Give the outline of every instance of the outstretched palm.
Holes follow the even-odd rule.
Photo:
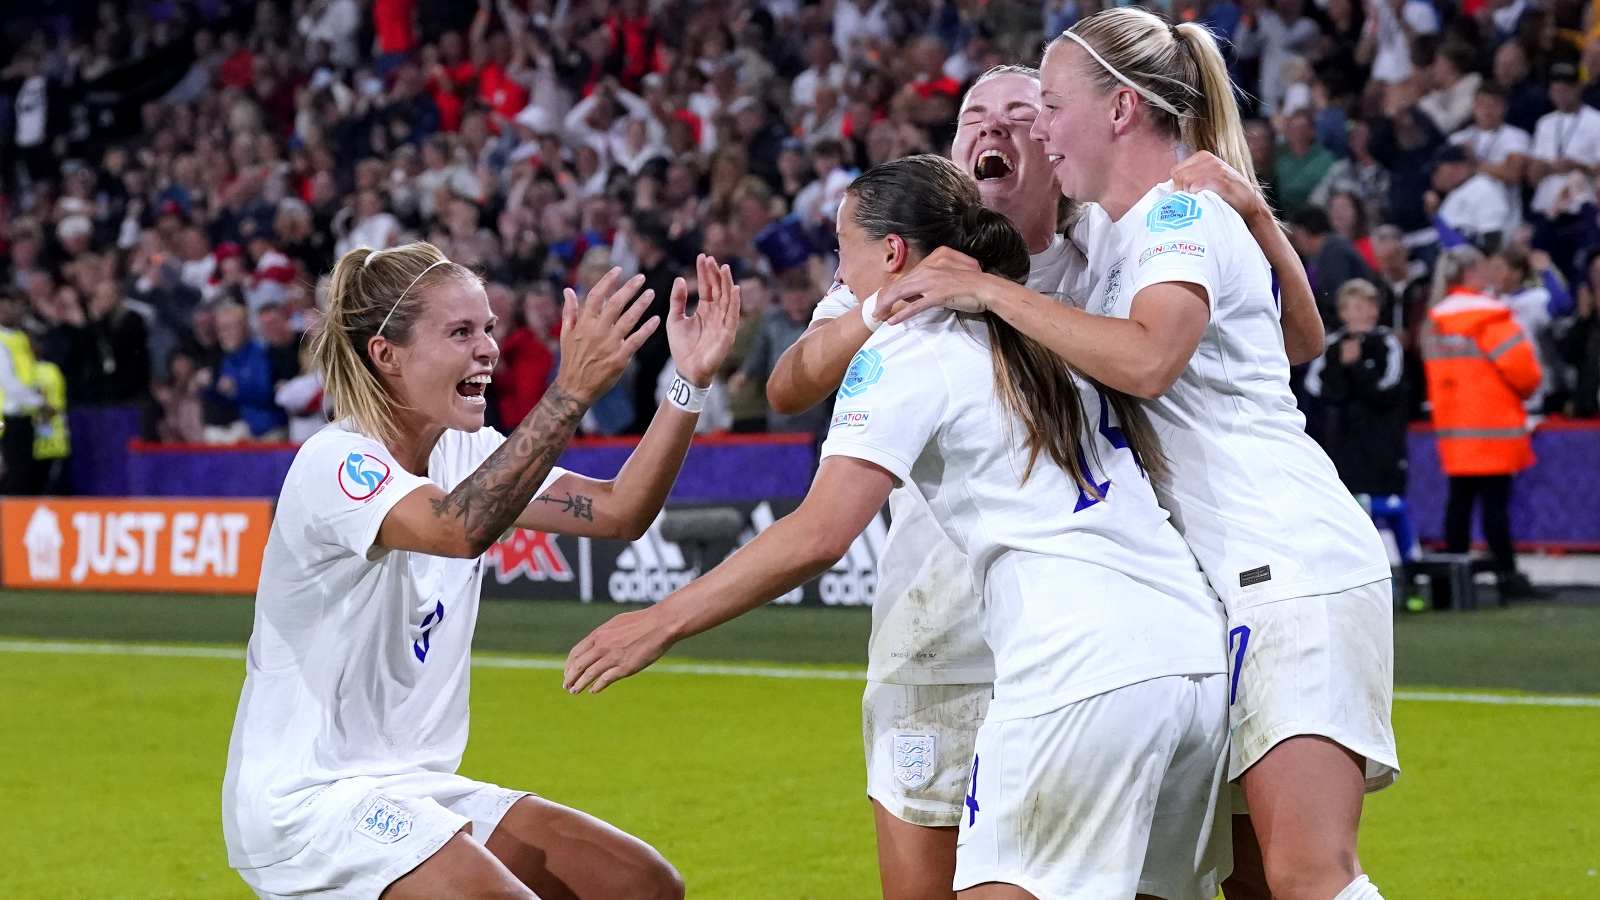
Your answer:
[[[676,279],[672,291],[666,325],[670,348],[676,369],[685,380],[698,387],[708,387],[731,347],[739,322],[739,291],[727,266],[718,266],[714,258],[701,254],[696,262],[700,298],[694,316],[686,316],[688,290],[684,278]]]

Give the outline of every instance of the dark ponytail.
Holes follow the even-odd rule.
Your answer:
[[[984,207],[975,181],[951,161],[930,154],[901,158],[867,171],[848,188],[857,199],[855,221],[873,241],[898,233],[917,254],[924,256],[945,245],[976,259],[985,271],[1020,284],[1026,283],[1031,264],[1024,237],[1004,215]],[[1079,453],[1079,436],[1090,431],[1072,368],[1055,353],[1019,331],[991,312],[981,314],[989,330],[995,382],[1004,408],[1024,427],[1029,456],[1023,479],[1026,483],[1041,452],[1071,476],[1081,488],[1098,497],[1099,492]],[[1147,472],[1164,473],[1165,465],[1153,432],[1137,400],[1097,384],[1115,413],[1136,459]]]

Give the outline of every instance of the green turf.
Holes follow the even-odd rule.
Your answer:
[[[646,673],[594,698],[561,693],[555,671],[480,669],[474,672],[473,734],[462,772],[473,777],[533,790],[601,816],[651,841],[683,870],[696,900],[852,900],[876,896],[873,844],[860,763],[859,682]],[[0,726],[0,790],[7,814],[0,829],[10,863],[0,867],[0,898],[34,900],[250,897],[223,859],[218,811],[220,778],[243,665],[236,660],[0,653],[0,683],[7,687]],[[1405,774],[1399,785],[1368,800],[1362,858],[1373,879],[1391,898],[1561,900],[1600,897],[1600,849],[1599,710],[1400,702],[1394,710]]]
[[[1396,684],[1411,686],[1471,687],[1600,694],[1600,606],[1529,606],[1464,613],[1434,613],[1401,616],[1395,624]],[[251,602],[248,598],[0,591],[0,635],[53,639],[242,644],[251,632]],[[861,608],[770,607],[678,645],[673,654],[684,658],[864,664],[870,613]],[[480,651],[562,655],[593,628],[630,605],[495,601],[482,604],[475,646]]]

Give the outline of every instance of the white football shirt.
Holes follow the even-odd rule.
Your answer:
[[[1044,455],[1024,482],[1028,458],[1021,430],[1001,405],[995,387],[988,329],[982,318],[937,309],[876,332],[854,359],[836,400],[835,416],[821,456],[850,456],[877,464],[922,498],[946,537],[966,559],[971,584],[981,597],[980,629],[995,659],[994,697],[987,717],[997,720],[1038,715],[1095,694],[1153,677],[1225,672],[1223,609],[1128,448],[1118,422],[1093,386],[1078,382],[1086,413],[1085,433],[1077,435],[1080,453],[1101,495],[1087,491]],[[922,546],[920,556],[941,552]]]
[[[405,495],[430,482],[448,492],[469,475],[506,439],[490,427],[471,434],[447,429],[431,453],[427,478],[406,472],[381,443],[336,424],[322,430],[300,447],[285,481],[265,550],[242,694],[232,734],[223,791],[224,831],[230,866],[257,867],[289,859],[310,838],[301,831],[304,803],[327,784],[350,777],[457,771],[467,739],[470,651],[481,587],[481,559],[456,559],[374,547],[383,518]],[[553,468],[541,491],[564,472]]]
[[[1570,159],[1586,166],[1600,165],[1600,111],[1585,105],[1573,113],[1554,111],[1540,118],[1535,127],[1530,158],[1552,163],[1559,159]],[[1553,174],[1541,180],[1537,186],[1530,205],[1536,210],[1548,209],[1555,201],[1571,173]]]
[[[1185,282],[1199,285],[1209,298],[1210,319],[1196,353],[1162,399],[1146,405],[1174,471],[1163,501],[1217,591],[1233,609],[1298,596],[1334,593],[1389,577],[1386,552],[1371,521],[1340,481],[1329,458],[1304,431],[1304,421],[1291,392],[1277,296],[1268,264],[1241,217],[1214,193],[1177,193],[1169,181],[1152,189],[1114,225],[1121,239],[1120,250],[1091,297],[1090,312],[1127,318],[1138,291],[1161,282]]]
[[[868,679],[876,682],[907,684],[976,684],[994,681],[993,658],[978,629],[979,597],[968,578],[966,558],[947,538],[921,495],[902,488],[890,493],[890,525],[878,563],[868,659]],[[1050,296],[1065,282],[1077,282],[1088,268],[1082,252],[1075,243],[1057,234],[1048,248],[1030,257],[1029,288]],[[814,309],[813,322],[839,317],[859,303],[848,287],[838,282]]]

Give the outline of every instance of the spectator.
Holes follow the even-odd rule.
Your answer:
[[[263,307],[258,312],[257,325],[260,338],[265,347],[269,362],[272,382],[274,386],[298,376],[301,371],[300,359],[304,335],[293,328],[288,310],[282,303],[274,303]]]
[[[1418,35],[1435,35],[1440,28],[1438,15],[1433,6],[1424,0],[1377,0],[1368,4],[1367,26],[1356,54],[1358,62],[1369,64],[1371,81],[1380,87],[1404,82],[1414,74],[1411,59],[1412,42]]]
[[[1516,213],[1507,203],[1503,186],[1489,175],[1477,171],[1474,159],[1467,149],[1458,145],[1448,145],[1440,150],[1431,169],[1429,190],[1424,198],[1425,209],[1455,233],[1492,253],[1515,227]],[[1441,239],[1447,247],[1452,242]]]
[[[1316,142],[1315,122],[1309,110],[1301,110],[1288,116],[1284,128],[1284,134],[1277,147],[1274,171],[1277,199],[1285,216],[1292,219],[1306,207],[1310,194],[1323,179],[1336,161],[1329,151]]]
[[[1385,219],[1389,190],[1389,173],[1369,152],[1370,127],[1359,119],[1351,124],[1347,139],[1348,156],[1335,162],[1310,194],[1308,201],[1311,205],[1326,208],[1335,193],[1348,193],[1359,201],[1375,222]]]
[[[1507,98],[1506,123],[1530,133],[1535,129],[1539,119],[1553,110],[1546,89],[1531,76],[1528,58],[1520,43],[1507,41],[1498,46],[1493,59],[1493,82]]]
[[[749,354],[739,372],[739,384],[729,384],[737,391],[747,383],[758,386],[764,396],[766,383],[782,354],[799,339],[808,327],[819,296],[807,273],[800,268],[784,274],[779,280],[778,302],[764,315]],[[767,410],[766,417],[767,431],[777,433],[803,432],[819,437],[825,432],[831,410],[831,402],[825,402],[810,410],[790,417]]]
[[[1572,220],[1584,204],[1593,202],[1593,177],[1600,162],[1600,111],[1583,105],[1575,67],[1568,63],[1556,63],[1550,70],[1549,97],[1555,110],[1540,119],[1534,133],[1532,150],[1527,168],[1527,178],[1534,191],[1530,204],[1536,223],[1535,244],[1566,264],[1576,253],[1576,242],[1570,228]]]
[[[1557,345],[1562,359],[1573,371],[1571,400],[1566,409],[1569,415],[1579,418],[1590,418],[1600,414],[1600,252],[1589,259],[1586,280],[1579,286],[1576,312],[1570,322],[1566,323],[1557,337]]]
[[[35,370],[35,357],[27,334],[21,330],[26,307],[20,297],[8,293],[0,296],[0,388],[3,392],[4,426],[0,434],[0,461],[4,462],[0,475],[0,494],[11,496],[38,494],[35,467],[33,463],[34,419],[44,406]]]
[[[1399,227],[1383,224],[1374,230],[1371,237],[1375,266],[1382,298],[1380,321],[1392,331],[1403,336],[1405,344],[1412,345],[1411,332],[1418,327],[1425,312],[1431,287],[1429,267],[1419,260],[1411,259]]]
[[[1434,89],[1418,101],[1418,108],[1431,119],[1436,129],[1443,134],[1452,134],[1464,126],[1473,117],[1476,94],[1483,83],[1482,77],[1473,70],[1476,52],[1472,45],[1456,40],[1449,40],[1441,47],[1431,69],[1431,79]]]
[[[555,354],[559,350],[557,330],[560,323],[560,314],[550,293],[536,289],[528,292],[516,313],[514,326],[500,343],[501,353],[496,372],[496,382],[501,423],[508,428],[515,428],[539,402],[548,386],[555,367]]]
[[[33,463],[34,471],[32,487],[47,496],[64,496],[72,493],[68,463],[71,447],[66,414],[67,404],[64,378],[59,368],[47,359],[36,358],[34,372],[42,401],[34,421]],[[36,356],[42,348],[36,339],[32,342],[32,349]]]
[[[1508,236],[1521,221],[1522,184],[1532,140],[1528,133],[1506,123],[1507,99],[1503,91],[1492,85],[1479,86],[1474,98],[1472,123],[1449,137],[1451,144],[1465,147],[1476,162],[1479,172],[1492,178],[1502,186],[1510,214],[1506,232]]]
[[[1316,22],[1304,14],[1303,0],[1271,0],[1257,16],[1243,18],[1233,36],[1234,47],[1239,58],[1259,60],[1259,84],[1260,112],[1269,115],[1277,113],[1285,92],[1284,69],[1291,59],[1309,54],[1321,33]]]
[[[756,433],[766,431],[767,404],[763,385],[742,375],[742,367],[753,349],[764,318],[770,306],[770,280],[760,273],[752,273],[738,282],[740,289],[740,323],[732,346],[719,375],[726,382],[728,393],[728,407],[731,420],[730,430],[736,433]]]
[[[1488,543],[1503,595],[1516,596],[1531,592],[1527,580],[1517,571],[1510,527],[1509,509],[1512,475],[1533,464],[1534,458],[1525,423],[1524,400],[1536,390],[1542,377],[1532,345],[1517,326],[1506,304],[1486,295],[1488,273],[1481,252],[1469,246],[1446,250],[1439,258],[1423,342],[1428,388],[1441,463],[1450,481],[1445,524],[1447,551],[1465,554],[1470,548],[1473,505],[1481,505],[1483,533]]]
[[[1353,278],[1376,282],[1375,274],[1347,239],[1332,231],[1327,213],[1315,207],[1307,207],[1292,222],[1291,241],[1305,262],[1308,277],[1312,285],[1325,326],[1330,331],[1338,327],[1337,290]]]
[[[152,389],[157,409],[156,437],[164,443],[201,443],[205,441],[205,424],[200,384],[210,375],[200,376],[194,358],[181,350],[172,354],[168,363],[167,378]]]
[[[1306,380],[1306,391],[1325,400],[1331,420],[1326,444],[1345,484],[1356,494],[1404,494],[1406,474],[1403,352],[1395,332],[1379,323],[1379,292],[1372,283],[1354,278],[1339,288],[1337,303],[1342,326],[1327,336],[1328,351],[1311,363]]]
[[[1545,411],[1544,400],[1555,387],[1560,358],[1551,330],[1554,320],[1573,313],[1574,301],[1554,268],[1548,255],[1537,251],[1530,255],[1516,246],[1507,246],[1487,260],[1488,293],[1504,302],[1511,310],[1513,320],[1532,344],[1542,373],[1540,385],[1525,401],[1530,414],[1539,415]]]
[[[643,434],[656,412],[655,391],[660,372],[671,357],[665,326],[673,284],[683,267],[670,255],[671,241],[664,226],[655,219],[642,219],[635,222],[630,234],[630,247],[638,257],[640,274],[644,276],[643,289],[655,293],[641,322],[657,316],[662,324],[645,342],[635,356],[636,373],[632,398],[635,417],[628,433]]]
[[[1311,363],[1304,383],[1307,393],[1321,398],[1328,420],[1324,429],[1324,442],[1343,482],[1368,510],[1391,511],[1400,515],[1389,516],[1403,562],[1414,562],[1419,554],[1414,531],[1403,503],[1407,478],[1407,394],[1403,349],[1397,336],[1379,322],[1379,292],[1373,284],[1357,278],[1339,287],[1337,304],[1342,327],[1328,336],[1326,353]]]
[[[1386,220],[1397,225],[1409,235],[1431,227],[1430,217],[1425,209],[1424,196],[1430,186],[1429,167],[1442,138],[1427,117],[1411,108],[1373,122],[1370,146],[1372,157],[1388,170],[1389,180]]]
[[[265,345],[249,335],[246,309],[230,303],[215,311],[218,342],[224,354],[209,390],[219,402],[234,405],[238,419],[221,426],[206,425],[205,434],[206,443],[229,444],[247,440],[280,441],[287,439],[287,416],[275,403],[271,361]]]

